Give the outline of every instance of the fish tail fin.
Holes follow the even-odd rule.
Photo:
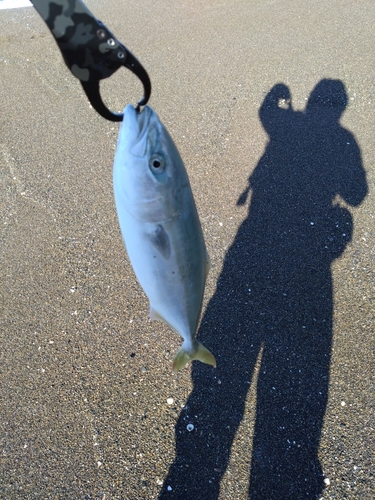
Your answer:
[[[212,353],[199,342],[195,339],[192,351],[188,351],[183,344],[176,354],[173,361],[173,371],[176,372],[182,368],[190,361],[194,360],[198,360],[202,362],[210,365],[216,367],[216,361]]]

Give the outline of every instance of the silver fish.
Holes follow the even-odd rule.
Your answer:
[[[185,340],[176,354],[173,363],[173,370],[177,371],[190,361],[196,359],[216,367],[215,357],[195,338],[201,312],[205,283],[210,264],[204,241],[201,227],[185,167],[174,142],[154,111],[147,105],[140,113],[130,104],[124,109],[124,117],[120,127],[113,172],[115,201],[122,234],[127,252],[137,278],[150,302],[150,318],[164,321]]]

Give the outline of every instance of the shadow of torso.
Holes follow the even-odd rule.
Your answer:
[[[338,120],[346,104],[342,104],[341,82],[323,80],[312,93],[305,112],[294,112],[289,104],[286,109],[279,106],[280,99],[289,100],[289,90],[283,85],[276,85],[267,96],[260,110],[260,119],[270,138],[264,153],[249,180],[249,187],[240,199],[242,204],[249,189],[252,194],[248,216],[239,229],[232,245],[227,253],[216,291],[205,312],[198,335],[200,340],[217,358],[217,370],[195,362],[192,373],[194,388],[176,426],[176,461],[171,467],[160,498],[174,498],[214,500],[219,497],[220,481],[228,464],[232,442],[243,416],[246,397],[258,358],[261,358],[257,386],[257,406],[252,450],[238,448],[241,452],[252,456],[250,476],[249,498],[267,500],[318,498],[324,486],[322,470],[318,458],[318,448],[327,400],[332,337],[332,295],[331,262],[342,253],[351,237],[353,228],[352,218],[348,210],[334,202],[338,195],[350,205],[358,205],[366,195],[367,187],[359,149],[352,134],[341,127]],[[328,105],[313,94],[316,92],[331,96]],[[193,423],[196,429],[190,434],[186,429],[187,423]],[[336,92],[340,100],[332,106],[332,96]],[[166,485],[172,485],[173,491],[166,492]]]

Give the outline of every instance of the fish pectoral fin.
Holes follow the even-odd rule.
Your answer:
[[[204,347],[201,343],[195,340],[194,345],[194,349],[190,352],[185,349],[184,345],[179,349],[174,358],[172,367],[174,372],[176,372],[182,368],[190,361],[194,360],[198,360],[209,365],[216,367],[216,361],[214,357],[208,349]]]
[[[155,230],[151,233],[147,235],[148,239],[156,250],[162,255],[164,259],[169,260],[171,253],[171,246],[169,237],[162,225],[159,223]]]
[[[153,320],[165,321],[163,317],[150,305],[150,319]]]

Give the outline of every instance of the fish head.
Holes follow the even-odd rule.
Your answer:
[[[178,151],[172,139],[156,114],[148,105],[139,113],[131,104],[124,109],[124,117],[120,127],[119,137],[114,164],[114,181],[117,198],[120,198],[125,209],[134,217],[139,220],[149,222],[159,222],[171,219],[181,212],[183,204],[183,190],[189,183],[183,163]]]

